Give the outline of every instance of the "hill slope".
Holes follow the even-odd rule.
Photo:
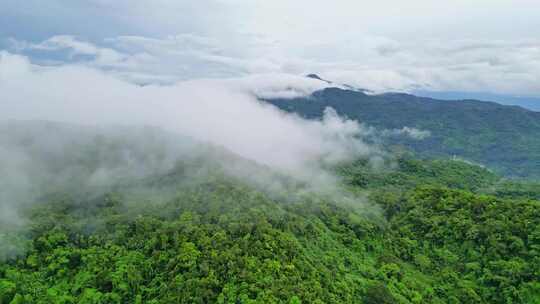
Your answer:
[[[476,92],[442,91],[444,92],[430,91],[419,90],[413,92],[413,94],[419,96],[445,100],[467,100],[471,99],[480,100],[487,100],[506,105],[513,105],[522,107],[534,111],[540,111],[540,98],[538,97],[515,96],[509,95],[503,95],[486,93]]]
[[[68,168],[80,163],[81,169],[67,171],[53,154],[43,158],[52,171],[70,173],[75,186],[58,187],[56,183],[43,183],[42,195],[20,210],[25,220],[17,226],[0,226],[0,303],[378,303],[540,303],[540,208],[538,187],[532,184],[507,183],[487,170],[459,161],[400,159],[384,160],[394,165],[379,168],[362,159],[333,168],[343,181],[341,194],[307,192],[294,179],[278,176],[267,168],[231,155],[218,154],[196,148],[197,157],[185,157],[171,163],[161,149],[178,151],[159,130],[148,130],[96,133],[89,129],[65,131],[62,125],[49,125],[71,144],[72,151],[64,155]],[[267,173],[266,184],[231,175],[222,166],[233,161],[244,167],[251,167],[251,178]],[[42,145],[28,145],[36,126],[31,126],[19,135],[7,138],[33,151]],[[114,175],[93,183],[84,182],[103,166],[113,169],[113,163],[118,167]],[[152,174],[140,175],[130,164],[118,161],[136,158]],[[277,178],[285,187],[269,189]],[[74,132],[77,144],[71,142],[68,132]],[[500,194],[506,198],[498,198],[484,193]]]
[[[431,131],[431,136],[421,141],[402,138],[394,138],[392,143],[405,145],[425,157],[457,156],[483,164],[507,176],[540,178],[540,112],[529,111],[515,106],[504,106],[496,103],[470,100],[466,101],[444,101],[397,93],[377,95],[369,95],[361,92],[336,88],[329,88],[316,92],[310,97],[290,99],[276,99],[267,101],[284,110],[297,113],[306,118],[316,119],[322,117],[325,107],[332,107],[341,115],[381,129],[400,129],[407,127]]]
[[[177,194],[163,201],[161,197],[124,195],[120,192],[111,192],[91,201],[68,197],[52,199],[28,210],[30,229],[18,237],[27,250],[24,254],[0,263],[0,303],[378,303],[536,303],[540,300],[539,269],[540,250],[540,202],[527,200],[507,200],[444,187],[435,183],[430,187],[400,186],[400,179],[382,178],[383,183],[394,184],[393,191],[373,189],[372,198],[384,211],[385,218],[370,215],[359,196],[358,205],[307,194],[291,201],[269,195],[230,177],[215,173],[199,179],[172,172],[166,176],[167,187],[174,187]],[[164,183],[162,177],[154,177],[132,187]],[[348,168],[353,182],[361,170]],[[407,164],[402,174],[414,175]],[[492,177],[480,174],[480,180],[488,181]],[[435,164],[435,171],[445,170]],[[351,184],[360,191],[365,188]]]

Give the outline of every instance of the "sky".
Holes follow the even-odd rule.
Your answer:
[[[540,0],[454,0],[364,1],[342,0],[329,1],[313,0],[200,0],[196,1],[174,0],[70,0],[28,1],[5,0],[0,3],[0,49],[7,53],[25,56],[34,64],[43,66],[82,65],[104,71],[121,79],[140,84],[169,84],[184,80],[237,77],[264,74],[280,74],[301,75],[315,73],[332,80],[376,91],[406,91],[419,90],[487,92],[520,96],[540,96]]]

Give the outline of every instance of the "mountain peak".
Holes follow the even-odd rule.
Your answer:
[[[330,84],[333,82],[324,79],[319,76],[320,75],[314,74],[309,74],[305,76],[308,78],[310,78],[326,82],[326,83]]]
[[[322,78],[316,74],[309,74],[307,75],[306,76],[306,77],[315,79],[322,80]]]
[[[326,84],[335,85],[335,87],[339,89],[352,91],[359,92],[366,94],[370,94],[370,95],[374,94],[374,92],[370,90],[361,88],[358,88],[351,85],[345,84],[339,84],[322,78],[318,75],[312,73],[305,76],[305,77],[322,81],[328,83]]]

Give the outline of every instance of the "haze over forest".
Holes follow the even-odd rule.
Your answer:
[[[0,303],[536,303],[540,303],[540,40],[540,3],[532,0],[469,1],[383,0],[370,4],[351,1],[167,0],[130,0],[24,1],[6,0],[0,3],[0,244]]]

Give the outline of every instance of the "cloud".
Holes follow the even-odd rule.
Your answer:
[[[54,36],[38,44],[28,44],[25,48],[34,50],[51,51],[68,50],[70,51],[69,55],[72,60],[74,57],[82,55],[85,56],[91,56],[94,65],[99,66],[104,68],[110,66],[119,66],[127,59],[126,55],[120,53],[110,48],[99,47],[91,43],[79,40],[72,36],[66,35],[61,35],[59,36]]]
[[[540,72],[540,40],[534,39],[512,40],[463,39],[459,40],[411,40],[406,42],[379,36],[359,35],[354,41],[340,40],[289,45],[278,41],[267,40],[253,34],[238,35],[231,41],[217,37],[191,34],[182,34],[163,38],[153,38],[138,36],[124,36],[108,38],[98,44],[68,36],[56,36],[36,44],[18,41],[13,41],[13,51],[31,56],[25,51],[38,49],[45,51],[64,49],[72,50],[63,62],[83,65],[104,70],[126,80],[141,84],[161,83],[170,84],[178,81],[201,78],[226,78],[262,74],[280,74],[303,75],[310,73],[317,73],[337,83],[344,83],[378,92],[391,91],[411,91],[419,89],[432,90],[477,91],[524,95],[540,95],[540,86],[535,78]]]
[[[404,136],[417,140],[422,140],[427,138],[431,136],[431,132],[427,130],[422,130],[405,126],[401,129],[385,130],[381,131],[381,135],[384,136]]]
[[[68,48],[73,50],[75,54],[96,55],[99,49],[94,45],[90,43],[81,41],[76,39],[72,36],[64,35],[59,36],[54,36],[38,44],[32,44],[27,47],[40,50],[57,50],[61,49]]]
[[[304,185],[304,190],[345,197],[337,185],[338,179],[324,168],[330,165],[360,157],[378,158],[381,153],[377,147],[365,143],[362,138],[372,132],[357,122],[341,118],[331,109],[327,109],[322,120],[310,121],[282,111],[258,100],[257,96],[290,96],[305,95],[325,87],[327,83],[309,78],[278,74],[272,74],[226,79],[203,79],[177,82],[170,85],[137,85],[95,68],[78,64],[47,66],[32,64],[27,57],[0,52],[0,158],[0,174],[8,177],[0,180],[0,227],[24,225],[24,218],[19,218],[19,209],[44,194],[44,189],[83,189],[87,187],[100,187],[132,178],[164,173],[171,169],[178,157],[192,163],[194,157],[206,155],[223,166],[225,172],[272,193],[281,193],[287,186],[278,176],[290,176]],[[151,132],[121,133],[123,129],[136,129],[150,125],[183,138],[191,138],[201,145],[209,144],[215,150],[223,149],[257,164],[248,166],[246,161],[237,161],[226,152],[209,154],[203,149],[195,150],[177,146],[186,139],[155,140]],[[63,129],[48,125],[47,121],[65,123]],[[91,161],[92,167],[80,159]]]
[[[396,90],[405,91],[416,89],[475,91],[527,95],[540,95],[537,77],[540,70],[539,48],[540,20],[537,16],[540,2],[534,0],[468,1],[443,1],[415,0],[404,2],[385,0],[367,3],[355,1],[338,0],[330,4],[324,1],[286,1],[211,0],[189,1],[156,0],[150,4],[145,0],[121,1],[87,0],[76,1],[50,0],[46,7],[36,0],[20,1],[6,0],[0,6],[4,16],[0,21],[0,39],[16,39],[9,51],[13,52],[25,45],[42,48],[37,56],[28,50],[20,52],[38,63],[79,63],[113,72],[124,79],[142,84],[155,83],[170,83],[186,79],[235,77],[261,73],[321,74],[327,78],[378,91]],[[70,50],[66,59],[54,49]],[[455,16],[466,16],[457,23]],[[504,20],[519,20],[510,25]],[[47,59],[45,52],[55,53]]]
[[[439,37],[443,39],[454,39],[458,37],[521,38],[539,36],[537,12],[540,7],[537,0],[501,0],[497,1],[479,0],[473,2],[465,0],[446,1],[414,0],[403,2],[392,0],[382,0],[375,2],[363,2],[344,0],[336,0],[330,4],[320,0],[277,1],[243,0],[200,0],[196,2],[185,0],[133,0],[129,1],[81,0],[76,1],[50,0],[45,7],[39,0],[28,0],[23,3],[15,0],[4,0],[0,7],[4,13],[0,25],[0,36],[3,32],[8,36],[34,36],[70,34],[99,39],[123,35],[136,35],[160,37],[182,33],[193,33],[234,37],[240,31],[249,31],[256,34],[263,34],[277,40],[306,41],[324,41],[337,36],[345,38],[365,34],[406,38],[417,37]],[[510,26],[504,20],[519,20]],[[455,16],[466,16],[457,23]]]
[[[292,91],[296,94],[307,94],[325,86],[324,82],[298,77],[279,75],[271,75],[224,80],[206,79],[179,82],[170,86],[140,86],[123,81],[95,69],[74,65],[55,67],[42,67],[30,64],[26,57],[2,53],[0,60],[0,89],[4,96],[0,104],[0,119],[48,120],[82,124],[151,125],[190,136],[202,141],[222,146],[242,156],[270,166],[292,171],[301,170],[306,163],[316,161],[322,158],[334,159],[336,155],[346,155],[349,148],[343,145],[342,131],[349,134],[354,123],[336,120],[331,113],[321,122],[304,120],[293,115],[283,113],[271,106],[259,102],[254,94],[272,95]],[[360,154],[369,152],[369,146],[358,145],[357,149]]]

